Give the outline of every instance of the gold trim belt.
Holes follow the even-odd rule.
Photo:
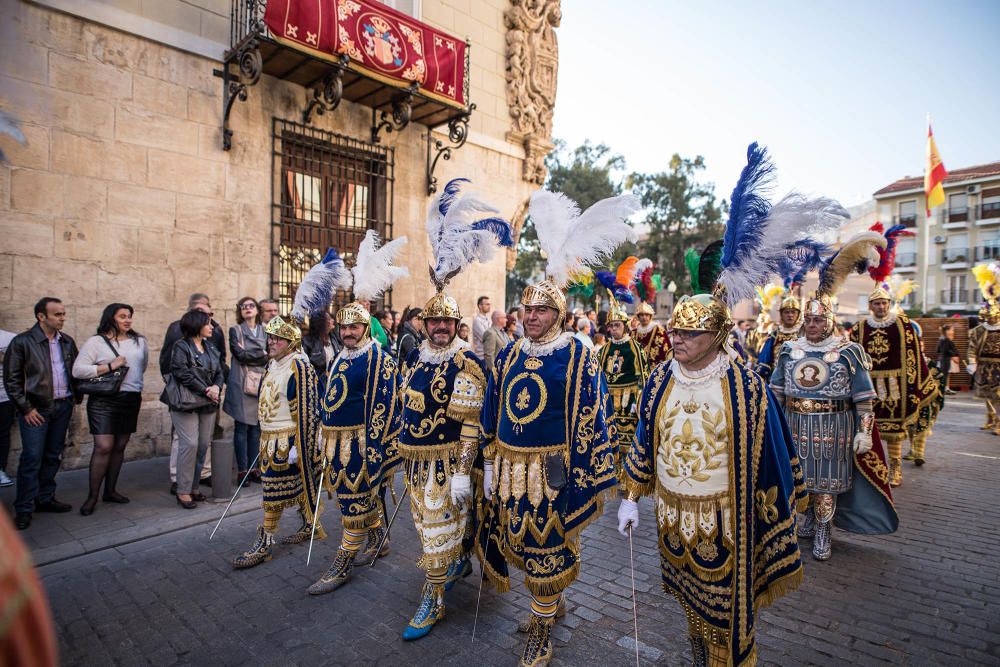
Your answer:
[[[840,399],[834,400],[798,399],[793,399],[788,408],[793,412],[806,414],[815,413],[831,413],[844,412],[851,409],[851,405],[849,401]]]

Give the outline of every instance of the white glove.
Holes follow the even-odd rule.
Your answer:
[[[854,449],[857,454],[862,454],[866,453],[872,449],[873,444],[871,435],[859,431],[855,436],[853,443]]]
[[[452,501],[455,505],[462,505],[466,504],[471,500],[472,496],[471,480],[469,475],[465,474],[454,474],[451,479],[451,484],[450,493]]]
[[[288,463],[292,464],[296,463],[298,459],[297,448],[293,444],[289,450],[288,459]]]
[[[484,494],[487,500],[493,499],[492,498],[493,489],[492,491],[493,473],[494,465],[493,461],[484,461]]]
[[[618,530],[624,537],[629,535],[628,529],[630,525],[634,529],[638,527],[639,520],[638,515],[638,503],[626,499],[622,499],[618,512]]]
[[[977,366],[975,362],[971,362],[971,363],[966,364],[966,372],[970,375],[974,375],[976,370]]]

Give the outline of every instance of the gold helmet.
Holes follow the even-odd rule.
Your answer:
[[[874,301],[879,300],[883,300],[892,301],[892,296],[886,288],[882,284],[877,284],[875,288],[870,292],[868,300],[869,304]]]
[[[779,306],[779,311],[789,309],[797,311],[801,314],[802,308],[799,298],[791,294],[789,294],[783,298]]]
[[[655,311],[651,304],[643,301],[636,308],[635,313],[637,316],[643,314],[647,314],[651,316],[655,316]]]
[[[715,344],[720,347],[725,341],[733,325],[729,309],[717,294],[703,294],[681,297],[675,307],[668,325],[670,329],[711,332],[715,333]]]
[[[567,305],[565,296],[559,286],[552,279],[547,279],[538,283],[528,286],[522,291],[521,304],[526,307],[531,306],[543,306],[555,309],[559,313],[551,328],[543,334],[536,342],[548,342],[555,339],[561,333],[566,314]]]
[[[265,325],[265,334],[277,337],[290,341],[292,348],[296,348],[301,342],[302,334],[300,328],[294,324],[292,320],[286,321],[279,316],[275,316]]]
[[[423,309],[420,316],[423,320],[435,318],[461,320],[462,318],[458,303],[454,298],[441,292],[437,292],[426,304]]]
[[[615,299],[611,296],[610,301],[610,308],[607,319],[607,323],[616,322],[628,323],[630,321],[630,317],[622,305]]]

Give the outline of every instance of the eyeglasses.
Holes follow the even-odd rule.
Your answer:
[[[248,302],[240,305],[240,309],[245,310],[251,309],[255,309],[257,307],[252,302]]]
[[[681,338],[689,340],[710,332],[694,330],[684,330],[672,329],[667,332],[668,336],[675,338]]]

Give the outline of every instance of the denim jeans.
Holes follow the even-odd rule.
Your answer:
[[[13,401],[0,402],[0,470],[6,471],[7,467],[11,441],[11,431],[15,417],[15,410]]]
[[[235,420],[234,425],[234,440],[233,440],[238,473],[249,471],[250,465],[258,455],[261,431],[259,425],[249,425]]]
[[[55,478],[60,466],[67,432],[74,405],[72,398],[56,400],[51,409],[41,415],[46,419],[40,426],[29,426],[22,415],[18,415],[22,446],[17,475],[17,485],[15,505],[15,513],[29,513],[34,511],[36,502],[45,503],[53,500],[56,488]]]

